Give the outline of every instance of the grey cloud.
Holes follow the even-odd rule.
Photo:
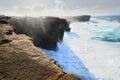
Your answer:
[[[8,11],[10,11],[12,10],[11,15],[13,11],[14,14],[15,12],[20,14],[25,13],[29,13],[29,12],[37,14],[36,13],[40,14],[38,13],[41,13],[43,10],[43,12],[47,10],[51,10],[55,11],[62,10],[62,9],[67,12],[70,11],[74,11],[80,13],[81,13],[81,12],[90,14],[91,13],[97,14],[102,13],[100,14],[105,13],[107,14],[112,13],[116,13],[114,12],[120,13],[120,0],[1,0],[0,3],[0,14],[4,13]],[[11,12],[7,12],[9,13]]]

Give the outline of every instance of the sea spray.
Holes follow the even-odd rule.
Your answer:
[[[66,41],[64,39],[63,42],[59,43],[58,44],[58,50],[56,51],[49,50],[43,49],[41,50],[45,51],[45,52],[59,63],[65,72],[71,72],[81,77],[82,77],[83,80],[98,80],[96,79],[95,79],[94,75],[91,73],[89,71],[84,65],[82,62],[74,53],[70,48]],[[75,36],[75,34],[68,32],[70,33],[66,33],[69,35],[70,35],[74,36],[75,39],[77,34],[77,39],[78,37],[77,33]]]
[[[119,29],[120,23],[116,21],[112,21],[102,20],[94,19],[95,22],[92,22],[90,21],[86,23],[81,23],[75,22],[77,23],[73,23],[69,26],[71,27],[71,31],[81,36],[79,37],[81,38],[73,39],[71,40],[67,38],[67,42],[74,53],[78,57],[81,59],[84,64],[95,76],[96,77],[100,80],[119,80],[120,70],[120,62],[119,64],[120,56],[120,42],[100,41],[102,40],[95,39],[91,39],[91,37],[95,37],[99,35],[107,36],[108,35],[102,35],[108,33],[112,33],[114,35],[118,37],[110,36],[109,37],[116,39],[120,37],[119,34]],[[102,33],[103,31],[105,33]],[[99,33],[100,31],[101,33]]]

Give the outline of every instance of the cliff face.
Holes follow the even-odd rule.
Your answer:
[[[49,49],[56,50],[57,48],[57,42],[60,41],[58,42],[62,41],[64,35],[64,31],[70,31],[69,24],[65,19],[61,19],[56,17],[42,17],[36,18],[28,17],[18,18],[20,17],[16,18],[18,17],[12,17],[9,21],[10,24],[14,26],[15,26],[16,30],[15,32],[18,34],[25,34],[31,37],[33,40],[34,45],[40,47],[47,49]]]
[[[39,49],[40,48],[35,47],[33,43],[31,38],[23,34],[16,34],[14,31],[13,26],[11,26],[8,24],[4,23],[0,23],[0,80],[82,80],[77,76],[76,76],[73,74],[65,73],[58,63],[57,62],[51,58]],[[5,21],[7,21],[7,19],[2,20]]]

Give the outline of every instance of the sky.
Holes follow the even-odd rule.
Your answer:
[[[120,13],[120,0],[0,0],[0,15],[16,15],[33,16],[50,15],[56,16],[71,15],[87,15],[85,14],[94,15],[117,15],[115,14],[119,15]]]

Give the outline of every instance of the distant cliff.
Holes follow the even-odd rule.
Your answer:
[[[57,48],[57,42],[59,42],[63,40],[64,32],[65,31],[70,31],[69,24],[65,19],[61,19],[57,17],[41,17],[37,18],[29,17],[12,17],[9,21],[9,23],[13,26],[15,26],[15,32],[18,34],[25,34],[31,37],[33,40],[34,45],[38,47],[43,47],[41,48],[56,50]]]
[[[32,43],[32,38],[29,37],[24,34],[17,34],[14,32],[15,28],[13,26],[9,25],[8,21],[9,17],[1,16],[0,17],[0,80],[80,80],[82,79],[73,74],[67,73],[65,73],[58,63],[53,59],[51,58],[38,48],[34,46],[33,41]]]
[[[89,15],[83,15],[79,16],[68,16],[60,17],[65,19],[69,22],[73,22],[77,21],[80,22],[89,21],[91,16]]]

